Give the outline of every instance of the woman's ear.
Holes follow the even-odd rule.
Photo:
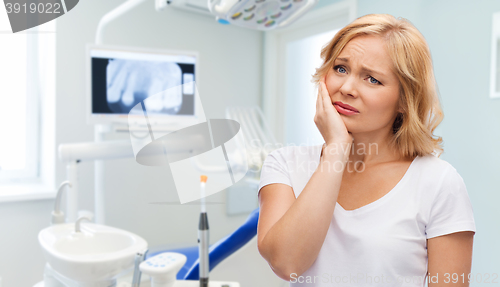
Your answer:
[[[403,112],[404,112],[402,107],[399,107],[397,111],[397,113],[399,113],[403,114]]]

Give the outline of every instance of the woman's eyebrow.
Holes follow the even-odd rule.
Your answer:
[[[374,74],[378,74],[384,77],[386,77],[386,75],[384,73],[368,68],[364,66],[362,66],[362,71],[369,72],[367,73]],[[346,58],[342,58],[338,57],[335,59],[340,61],[347,62],[348,62],[348,59]]]

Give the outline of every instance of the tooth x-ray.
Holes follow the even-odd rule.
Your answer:
[[[116,113],[123,113],[137,103],[142,101],[150,96],[160,93],[165,93],[160,97],[154,97],[155,102],[147,101],[152,104],[147,110],[162,113],[175,114],[179,111],[182,104],[182,91],[179,89],[168,89],[177,86],[181,87],[182,83],[182,71],[178,64],[171,62],[158,62],[117,59],[111,59],[108,63],[106,72],[107,102],[110,109]]]
[[[185,115],[190,116],[195,114],[194,90],[196,57],[184,55],[171,55],[132,51],[95,50],[91,52],[90,72],[91,88],[91,109],[92,115],[111,116],[127,115],[135,105],[142,102],[148,105],[146,108],[149,114],[158,116],[165,115]],[[143,101],[150,97],[150,101]],[[193,86],[187,84],[193,82]]]

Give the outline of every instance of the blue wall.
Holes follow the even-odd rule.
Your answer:
[[[496,0],[466,1],[398,0],[358,0],[357,5],[357,17],[373,13],[386,13],[398,17],[406,18],[415,25],[428,41],[433,59],[435,73],[445,117],[438,129],[438,134],[444,138],[444,152],[440,157],[453,165],[464,179],[473,207],[477,230],[474,241],[472,273],[490,274],[495,273],[500,274],[500,229],[500,169],[499,165],[500,157],[500,99],[490,99],[489,94],[490,64],[492,21],[492,14],[500,10],[500,1]],[[320,0],[315,9],[340,2],[336,0]],[[484,284],[471,284],[471,286],[481,286]],[[496,285],[489,283],[484,286]]]

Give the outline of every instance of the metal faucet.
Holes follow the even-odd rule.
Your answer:
[[[83,216],[83,217],[78,218],[76,222],[75,223],[75,232],[81,232],[80,225],[81,225],[81,221],[84,220],[89,220],[87,221],[91,222],[91,219],[87,217]]]

